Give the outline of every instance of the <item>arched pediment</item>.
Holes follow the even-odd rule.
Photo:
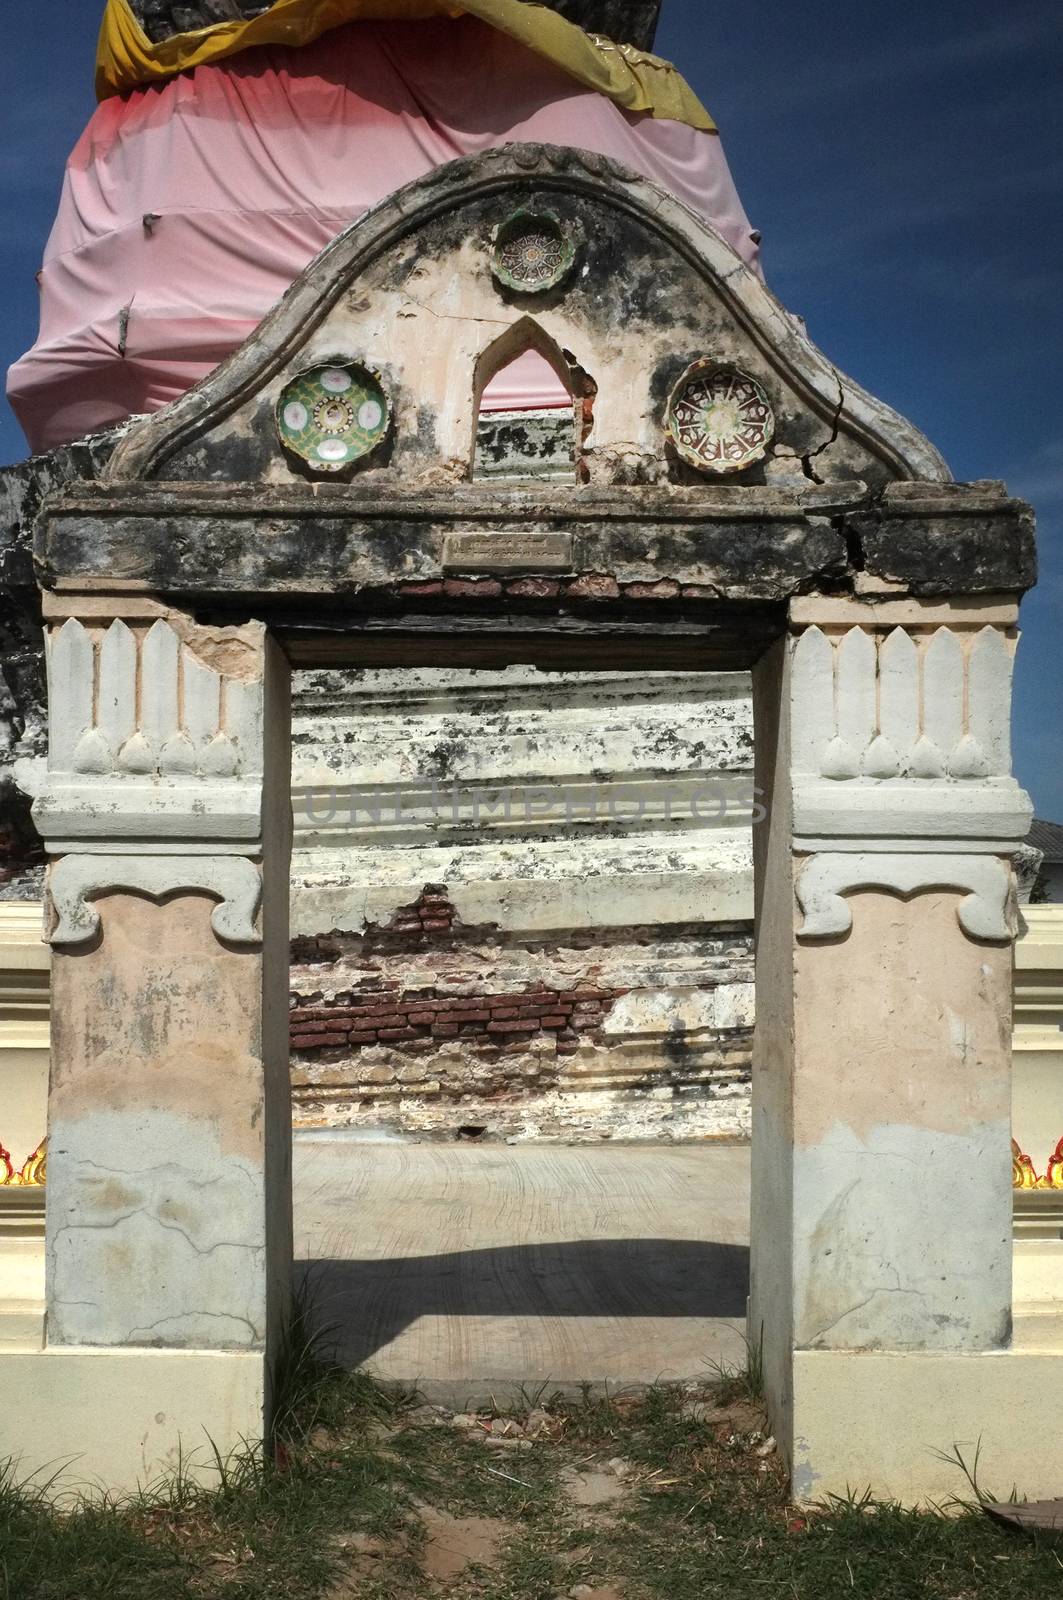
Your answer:
[[[667,437],[668,406],[685,371],[701,359],[747,374],[772,411],[774,434],[756,459],[727,473],[732,483],[951,481],[938,451],[915,427],[839,372],[757,277],[715,232],[673,197],[603,157],[558,147],[513,145],[450,164],[402,190],[336,238],[311,264],[243,346],[197,387],[130,431],[110,461],[108,479],[293,484],[316,476],[278,436],[278,406],[302,373],[341,361],[365,370],[382,387],[379,444],[350,468],[387,493],[390,481],[406,489],[467,479],[483,353],[531,318],[547,342],[580,365],[595,385],[593,445],[586,454],[587,478],[598,485],[719,482],[685,462]],[[546,218],[560,240],[539,280],[520,285],[499,270],[497,236],[514,217]]]

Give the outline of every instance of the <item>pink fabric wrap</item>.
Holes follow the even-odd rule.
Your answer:
[[[501,369],[486,386],[481,397],[480,410],[486,413],[510,412],[535,409],[572,408],[573,397],[544,357],[534,348],[523,352]]]
[[[246,338],[311,259],[345,227],[398,188],[450,160],[518,140],[578,146],[613,157],[659,184],[709,221],[747,263],[756,264],[757,242],[738,197],[718,137],[676,123],[628,114],[486,24],[467,17],[454,22],[356,23],[331,31],[306,49],[261,48],[100,105],[71,157],[41,276],[41,325],[37,344],[8,373],[8,396],[34,450],[48,449],[139,412],[153,411],[186,391]],[[542,404],[531,381],[525,403]]]

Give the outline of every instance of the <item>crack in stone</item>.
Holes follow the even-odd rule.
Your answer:
[[[925,1298],[924,1292],[917,1289],[903,1287],[898,1283],[895,1287],[880,1286],[874,1290],[863,1300],[848,1308],[814,1334],[809,1347],[814,1347],[818,1341],[823,1339],[843,1321],[864,1309],[880,1295],[906,1295],[921,1299]]]
[[[170,1174],[200,1190],[228,1181],[233,1176],[241,1177],[256,1188],[258,1181],[256,1174],[239,1165],[234,1164],[223,1173],[210,1177],[201,1177],[192,1170],[172,1162],[159,1164],[151,1164],[142,1168],[124,1168],[110,1167],[86,1157],[76,1156],[75,1160],[78,1167],[88,1167],[110,1176],[139,1179],[146,1175]]]
[[[90,1233],[98,1231],[112,1231],[135,1217],[142,1216],[164,1230],[178,1233],[198,1256],[208,1256],[220,1249],[227,1248],[242,1251],[253,1255],[262,1253],[260,1248],[242,1241],[220,1240],[210,1246],[200,1247],[185,1230],[175,1223],[169,1222],[151,1213],[145,1207],[136,1207],[108,1221],[95,1222],[83,1221],[63,1223],[52,1235],[52,1250],[54,1251],[63,1233]]]
[[[404,288],[402,292],[406,302],[430,314],[438,320],[452,320],[508,328],[511,324],[501,318],[495,318],[459,313],[453,313],[442,310],[424,302]]]
[[[160,1318],[150,1324],[132,1328],[126,1337],[130,1340],[148,1336],[156,1329],[164,1326],[192,1322],[200,1319],[221,1321],[245,1325],[253,1342],[263,1339],[260,1330],[246,1317],[235,1313],[211,1312],[204,1310],[195,1310],[190,1312]]]

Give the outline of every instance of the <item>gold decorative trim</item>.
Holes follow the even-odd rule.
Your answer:
[[[1039,1177],[1030,1156],[1023,1152],[1016,1141],[1012,1140],[1013,1168],[1013,1187],[1017,1190],[1050,1190],[1063,1191],[1063,1139],[1061,1139],[1049,1161],[1046,1174]]]
[[[0,1187],[43,1187],[46,1183],[46,1150],[47,1140],[44,1139],[19,1170],[15,1169],[10,1152],[0,1143]]]

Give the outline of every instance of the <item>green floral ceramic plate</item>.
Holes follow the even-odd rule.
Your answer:
[[[341,359],[303,371],[286,386],[277,405],[277,428],[283,445],[315,472],[338,473],[371,454],[385,438],[390,425],[390,404],[379,375],[354,362]]]

